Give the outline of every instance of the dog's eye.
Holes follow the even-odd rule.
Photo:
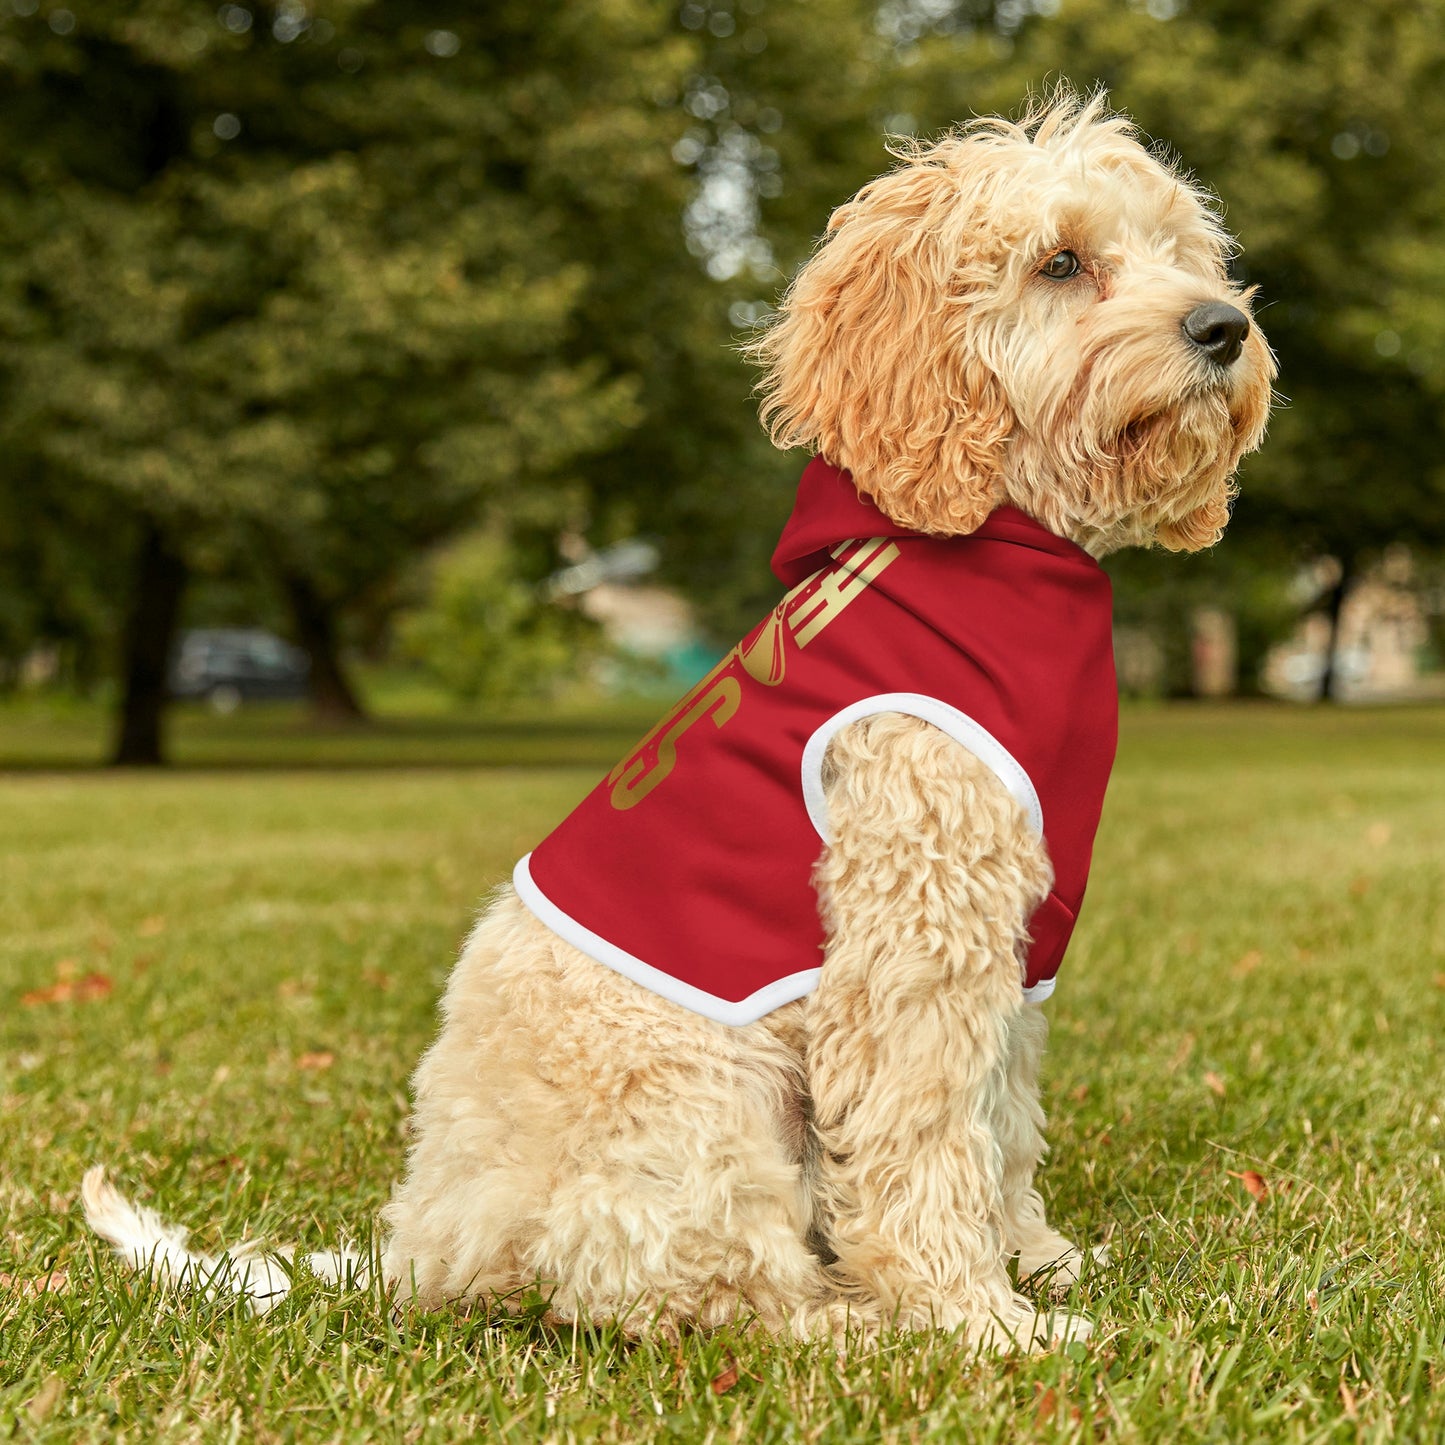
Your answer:
[[[1081,264],[1076,254],[1069,250],[1061,250],[1049,257],[1040,268],[1040,273],[1050,279],[1059,280],[1070,279],[1081,271]]]

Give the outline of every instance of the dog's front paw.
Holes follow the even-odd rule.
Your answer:
[[[1034,1338],[1034,1348],[1052,1348],[1089,1340],[1094,1328],[1093,1321],[1084,1315],[1065,1311],[1055,1311],[1039,1316]]]
[[[1092,1247],[1087,1254],[1058,1235],[1050,1245],[1019,1252],[1018,1277],[1021,1285],[1044,1289],[1055,1295],[1067,1293],[1080,1278],[1088,1261],[1098,1266],[1109,1261],[1109,1247],[1103,1244]]]
[[[1013,1351],[1040,1352],[1090,1338],[1094,1324],[1087,1317],[1063,1311],[1042,1311],[1026,1298],[1015,1296],[1009,1307],[995,1314],[982,1326],[969,1332],[969,1340],[980,1351],[1004,1353]]]

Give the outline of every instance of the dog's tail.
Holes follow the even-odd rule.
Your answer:
[[[253,1313],[264,1314],[285,1298],[291,1287],[295,1249],[265,1250],[255,1242],[229,1249],[217,1256],[195,1253],[187,1248],[188,1230],[168,1223],[151,1209],[130,1203],[108,1180],[103,1164],[88,1169],[82,1181],[81,1197],[86,1221],[131,1267],[179,1287],[199,1290],[208,1298],[231,1296],[244,1298]],[[368,1259],[353,1249],[345,1248],[305,1255],[310,1271],[331,1284],[365,1285],[371,1272]]]

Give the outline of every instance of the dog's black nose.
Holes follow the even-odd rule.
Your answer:
[[[1241,311],[1225,303],[1211,302],[1198,306],[1185,317],[1182,325],[1187,338],[1217,364],[1225,367],[1231,364],[1241,355],[1243,343],[1249,333],[1250,321]]]

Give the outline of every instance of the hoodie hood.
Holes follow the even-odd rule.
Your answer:
[[[960,540],[955,536],[926,534],[894,522],[858,490],[851,473],[835,466],[820,456],[812,459],[802,473],[793,510],[783,530],[771,561],[772,572],[785,587],[792,588],[823,564],[826,554],[846,540],[876,537],[913,538],[934,541]],[[1054,533],[1014,506],[1001,506],[970,536],[1012,542],[1065,557],[1079,559],[1096,569],[1099,563],[1075,543]]]

